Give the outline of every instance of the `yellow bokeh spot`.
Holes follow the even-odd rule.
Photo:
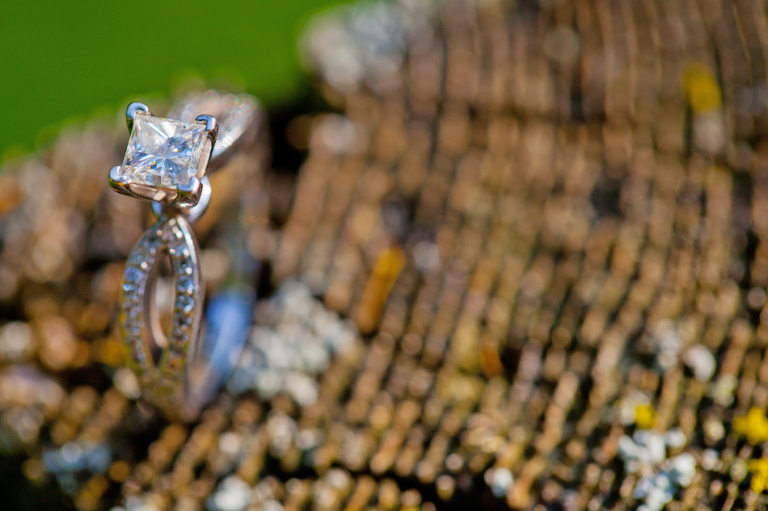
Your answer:
[[[750,486],[753,491],[757,493],[762,493],[766,488],[768,481],[768,459],[759,459],[757,460],[751,460],[748,465],[748,470],[752,475],[750,483]]]
[[[712,111],[720,108],[722,101],[722,93],[714,73],[707,65],[700,63],[696,63],[689,66],[686,70],[684,78],[684,87],[686,98],[693,112],[698,113],[702,113]]]
[[[749,443],[753,445],[761,444],[768,441],[768,419],[763,411],[759,408],[753,406],[745,415],[735,418],[733,422],[733,431],[739,435],[746,437]]]
[[[364,333],[371,333],[378,325],[382,311],[390,292],[406,261],[405,253],[401,247],[393,246],[383,250],[377,257],[372,273],[365,286],[357,315],[358,328]]]
[[[656,423],[656,412],[652,404],[648,403],[635,406],[635,425],[641,429],[652,429]]]

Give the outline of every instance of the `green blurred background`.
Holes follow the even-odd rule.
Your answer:
[[[112,113],[132,99],[157,94],[165,95],[186,77],[199,76],[209,81],[232,82],[259,96],[267,105],[288,100],[303,83],[297,43],[302,28],[313,15],[332,6],[347,2],[340,0],[235,0],[226,2],[134,0],[78,0],[71,2],[36,0],[0,0],[0,162],[43,144],[63,125],[103,113]]]

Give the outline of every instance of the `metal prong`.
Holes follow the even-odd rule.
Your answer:
[[[211,141],[212,145],[215,144],[218,134],[219,128],[217,120],[211,115],[204,114],[196,117],[196,121],[206,123],[206,131]]]
[[[175,201],[192,205],[196,204],[199,200],[202,189],[202,183],[198,178],[192,177],[188,183],[184,185],[177,185],[177,197]]]
[[[180,210],[185,212],[187,221],[191,224],[196,222],[208,208],[211,196],[211,187],[209,181],[208,176],[204,176],[200,181],[202,183],[200,197],[196,204]],[[160,218],[164,211],[164,205],[158,202],[153,202],[151,205],[153,211],[156,217]],[[172,204],[170,207],[172,210],[179,211],[179,208],[174,208]]]
[[[110,186],[116,191],[120,193],[131,195],[131,193],[126,186],[124,179],[119,173],[121,166],[116,166],[111,168],[109,175],[108,181]]]
[[[128,105],[126,113],[126,117],[129,133],[133,132],[132,131],[136,113],[140,111],[147,115],[151,115],[149,108],[144,104],[140,102],[133,102]]]

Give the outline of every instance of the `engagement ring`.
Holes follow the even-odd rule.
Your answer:
[[[211,198],[211,186],[207,176],[208,170],[231,156],[236,144],[255,131],[257,103],[248,95],[223,95],[213,90],[185,99],[170,112],[179,119],[155,117],[143,103],[130,103],[126,113],[130,136],[123,164],[110,170],[109,183],[117,192],[152,203],[152,208],[158,219],[143,234],[129,255],[125,266],[119,319],[131,367],[140,381],[143,398],[174,418],[191,418],[212,396],[235,365],[244,341],[201,335],[205,295],[200,266],[200,250],[191,225],[204,214]],[[165,258],[169,261],[173,286],[173,309],[168,327],[162,328],[157,305],[157,281]],[[208,107],[218,116],[196,113]]]

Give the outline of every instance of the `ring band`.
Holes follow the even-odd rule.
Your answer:
[[[182,215],[170,216],[162,215],[158,221],[147,229],[129,256],[124,274],[123,297],[120,306],[120,322],[130,357],[131,365],[144,390],[144,398],[163,408],[169,408],[175,403],[186,400],[185,378],[188,350],[193,350],[199,337],[204,292],[199,265],[199,248],[188,223]],[[163,334],[155,308],[154,284],[159,274],[159,263],[163,254],[169,256],[175,280],[175,294],[171,333],[168,338]]]

